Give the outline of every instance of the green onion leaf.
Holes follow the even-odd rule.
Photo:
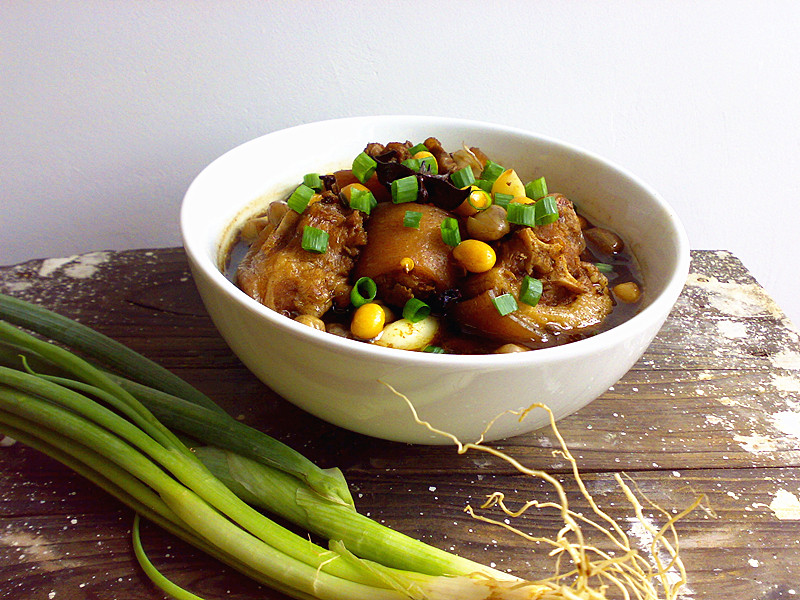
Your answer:
[[[494,193],[494,202],[504,208],[506,208],[514,197],[514,196],[510,194],[498,193]]]
[[[545,196],[539,200],[533,205],[535,210],[535,219],[536,225],[544,225],[552,223],[558,220],[559,214],[557,203],[553,196]]]
[[[512,294],[506,293],[499,296],[493,297],[492,300],[498,312],[501,316],[505,316],[510,313],[515,311],[519,308],[516,301]]]
[[[424,319],[430,315],[431,309],[427,304],[416,298],[410,298],[405,305],[402,314],[405,319],[413,323],[415,323]]]
[[[544,176],[529,182],[525,185],[525,190],[526,196],[536,201],[540,199],[548,194],[547,185]]]
[[[374,300],[377,294],[377,285],[371,278],[366,276],[358,279],[352,288],[350,296],[352,305],[357,308]]]
[[[481,178],[492,183],[493,184],[498,177],[505,171],[505,168],[492,160],[488,160],[485,164],[483,170],[481,174]]]
[[[426,156],[417,160],[421,163],[420,164],[419,170],[423,172],[427,172],[431,174],[438,174],[438,164],[434,156]]]
[[[303,213],[307,206],[311,198],[315,193],[313,189],[302,183],[291,195],[287,201],[289,208],[298,213]]]
[[[451,180],[454,185],[459,188],[464,188],[469,186],[475,182],[474,174],[471,167],[467,166],[454,172],[450,175]]]
[[[458,245],[461,241],[459,226],[457,219],[451,217],[447,217],[442,221],[441,226],[442,240],[449,246],[454,247]]]
[[[312,226],[305,225],[303,231],[301,243],[302,248],[310,252],[319,253],[324,253],[327,251],[328,243],[328,233],[325,231]]]
[[[352,168],[353,175],[363,184],[373,175],[377,167],[376,161],[365,152],[361,152],[353,161]]]
[[[349,204],[351,208],[359,210],[369,215],[372,208],[373,208],[377,205],[377,201],[371,191],[359,189],[354,187],[349,191],[351,192]]]
[[[493,187],[493,182],[481,178],[474,181],[472,185],[475,185],[487,193],[491,193],[492,185]]]
[[[404,160],[401,164],[416,172],[419,172],[422,164],[420,159],[412,158]]]
[[[445,351],[442,347],[433,345],[428,345],[421,351],[425,352],[439,354],[445,353]]]
[[[612,265],[607,263],[597,262],[599,263],[595,263],[596,268],[601,272],[604,273],[610,273],[614,271],[614,269]]]
[[[541,280],[530,277],[526,275],[523,279],[519,297],[520,301],[532,306],[536,306],[540,300],[543,288]]]
[[[413,228],[418,229],[421,221],[422,213],[417,211],[406,211],[404,217],[403,223],[404,227],[409,227]]]
[[[412,175],[394,180],[391,184],[391,189],[392,199],[394,203],[399,203],[412,202],[416,200],[418,195],[418,181],[416,175]]]
[[[316,191],[321,191],[323,188],[323,184],[319,174],[317,173],[309,173],[304,176],[303,181],[304,185]]]
[[[516,202],[513,202],[508,204],[506,208],[507,212],[507,220],[509,223],[532,227],[536,225],[535,212],[535,205],[531,204],[524,204]]]
[[[423,144],[425,143],[420,143],[413,146],[409,149],[409,154],[412,156],[418,152],[424,151],[428,151],[428,148]]]

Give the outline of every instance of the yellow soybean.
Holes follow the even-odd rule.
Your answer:
[[[352,318],[350,328],[351,333],[356,337],[362,339],[371,339],[377,336],[383,329],[386,318],[386,314],[381,306],[373,302],[361,305],[355,312]]]
[[[489,270],[495,265],[496,259],[496,254],[493,248],[488,244],[482,241],[474,239],[467,239],[458,244],[453,250],[453,257],[468,271],[475,273],[481,273]]]

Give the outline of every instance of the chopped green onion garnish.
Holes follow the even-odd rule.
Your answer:
[[[377,294],[377,285],[370,277],[361,277],[355,282],[350,295],[352,305],[357,308],[374,300]]]
[[[499,205],[505,208],[509,205],[510,201],[515,197],[512,194],[496,193],[494,195],[494,202]]]
[[[496,179],[505,171],[505,168],[494,161],[488,160],[485,164],[480,178],[490,182],[493,184]]]
[[[424,319],[430,315],[431,309],[427,304],[415,298],[410,298],[405,305],[402,314],[405,319],[413,323],[415,323]]]
[[[467,166],[454,172],[450,175],[451,180],[454,185],[459,188],[464,188],[471,185],[475,180],[474,174],[471,167]]]
[[[506,208],[507,212],[507,220],[509,223],[527,226],[535,226],[536,224],[535,213],[536,215],[535,205],[531,204],[524,204],[516,202],[513,202],[508,204]]]
[[[426,156],[419,159],[414,159],[420,161],[420,166],[419,170],[425,172],[432,174],[438,174],[438,164],[434,156]]]
[[[353,175],[363,184],[373,175],[377,167],[376,161],[365,152],[361,152],[354,160],[352,166]]]
[[[304,176],[303,181],[304,185],[317,191],[322,190],[323,184],[319,174],[317,173],[309,173]]]
[[[315,193],[313,189],[302,183],[291,195],[287,201],[289,208],[301,214],[306,208],[311,198]]]
[[[409,149],[409,155],[412,156],[418,152],[424,151],[428,151],[428,148],[423,144],[425,143],[420,143],[413,146]]]
[[[328,233],[325,231],[312,226],[306,225],[303,230],[301,244],[302,248],[308,251],[318,253],[324,253],[327,251],[328,241]]]
[[[530,277],[526,275],[523,279],[519,297],[520,301],[532,306],[536,306],[540,300],[543,288],[541,280]]]
[[[442,239],[449,246],[454,247],[458,245],[461,241],[459,226],[457,219],[451,217],[447,217],[442,221],[441,226]]]
[[[418,181],[416,175],[411,175],[409,176],[394,180],[391,184],[391,194],[394,203],[399,203],[412,202],[416,200],[418,195]]]
[[[544,176],[529,182],[525,185],[525,190],[526,196],[534,200],[538,200],[548,194],[547,185]]]
[[[419,172],[421,167],[422,161],[419,159],[414,158],[410,158],[405,160],[400,164],[407,167],[416,172]]]
[[[442,347],[433,345],[429,345],[422,349],[423,353],[424,352],[440,354],[441,353],[445,353],[445,351]]]
[[[504,316],[519,309],[517,303],[514,297],[510,293],[506,293],[499,296],[493,297],[492,300],[497,310],[501,316]]]
[[[550,196],[545,196],[539,200],[534,204],[536,225],[543,225],[555,222],[559,217],[559,213],[557,203],[554,197]]]
[[[493,182],[486,180],[481,178],[474,181],[472,185],[475,185],[486,192],[491,193]]]
[[[595,263],[595,265],[600,272],[605,273],[610,273],[614,271],[614,270],[613,266],[607,263],[597,262],[599,263]]]
[[[421,220],[422,214],[421,212],[413,211],[406,211],[404,217],[403,223],[404,227],[409,227],[413,228],[418,229]]]
[[[371,191],[359,189],[354,187],[350,191],[350,199],[349,204],[351,208],[359,210],[369,215],[372,208],[373,208],[377,205],[377,201]]]

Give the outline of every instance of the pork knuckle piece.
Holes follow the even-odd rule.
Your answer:
[[[374,280],[378,288],[378,296],[389,304],[402,307],[408,299],[413,297],[424,300],[453,288],[456,284],[459,272],[450,259],[451,248],[442,241],[441,224],[444,219],[450,216],[447,212],[429,204],[409,203],[381,203],[373,209],[367,225],[368,243],[362,250],[355,268],[353,280],[366,276]],[[402,226],[406,211],[414,211],[422,214],[418,228]],[[411,259],[414,267],[407,271],[409,263],[402,259]]]
[[[361,248],[367,241],[361,212],[342,206],[337,197],[331,195],[308,206],[302,214],[289,209],[277,227],[265,229],[249,250],[236,272],[237,285],[254,299],[270,308],[287,316],[309,315],[320,317],[335,303],[348,301],[350,289],[348,278]],[[311,252],[302,248],[301,244],[304,227],[308,225],[326,231],[329,235],[327,252],[322,253]]]
[[[560,212],[558,221],[547,225],[519,228],[509,238],[498,245],[496,266],[487,272],[470,276],[463,282],[461,290],[464,300],[454,307],[456,319],[467,329],[477,331],[499,340],[530,345],[547,345],[553,343],[556,335],[585,335],[601,324],[612,310],[612,301],[605,277],[593,264],[580,260],[585,244],[579,221],[570,201],[562,195],[554,194]],[[527,275],[542,281],[543,293],[536,307],[520,302],[517,310],[505,316],[500,315],[493,303],[494,298],[508,292],[518,298],[523,279]]]

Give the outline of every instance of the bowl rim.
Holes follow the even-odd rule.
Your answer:
[[[229,299],[248,311],[262,317],[291,336],[317,346],[323,346],[336,353],[346,353],[357,359],[366,359],[397,363],[398,366],[440,366],[444,368],[496,367],[505,368],[536,362],[558,362],[561,358],[591,355],[647,329],[655,322],[661,325],[683,289],[689,272],[690,248],[688,237],[684,227],[673,208],[648,184],[625,168],[593,152],[565,141],[520,128],[478,120],[420,115],[392,114],[336,118],[306,123],[276,130],[251,139],[231,148],[204,167],[193,179],[184,195],[180,212],[180,227],[184,249],[194,269],[199,269],[204,277]],[[356,124],[376,121],[434,123],[490,130],[495,133],[531,138],[583,156],[617,173],[642,189],[668,217],[675,240],[677,258],[675,267],[667,279],[661,292],[645,307],[627,320],[606,331],[566,344],[525,352],[502,354],[436,354],[389,348],[345,338],[311,328],[272,310],[253,299],[231,282],[202,248],[195,247],[196,238],[188,229],[193,197],[204,176],[221,162],[270,136],[289,135],[296,130],[320,127],[333,123]],[[221,223],[215,230],[217,238],[228,223]],[[213,243],[218,246],[221,240],[215,239]]]

